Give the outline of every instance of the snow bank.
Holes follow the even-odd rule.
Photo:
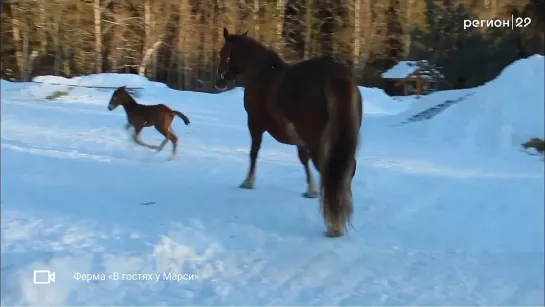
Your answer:
[[[539,54],[534,56],[516,61],[503,70],[498,77],[484,85],[470,90],[476,92],[465,100],[451,106],[431,119],[426,121],[410,124],[404,127],[414,126],[411,133],[416,133],[437,141],[447,142],[453,149],[460,145],[491,152],[506,149],[520,148],[520,144],[532,137],[544,138],[544,85],[545,81],[544,70],[544,57]],[[412,112],[421,105],[433,103],[451,96],[462,96],[464,91],[447,91],[430,95],[429,101],[424,99],[413,105]]]
[[[42,99],[57,92],[69,92],[68,96],[60,99],[85,99],[89,100],[91,97],[103,99],[107,96],[111,95],[113,88],[124,86],[131,88],[141,88],[139,92],[149,98],[165,99],[166,96],[170,96],[174,90],[170,89],[163,83],[150,81],[146,77],[132,74],[105,73],[69,78],[48,75],[35,77],[32,83],[26,83],[25,91],[32,96]],[[369,115],[393,115],[405,111],[411,104],[407,101],[398,101],[389,96],[381,89],[375,88],[359,87],[364,103],[364,114]],[[242,101],[243,97],[243,88],[235,88],[235,89],[219,94],[224,98],[234,99]],[[194,97],[188,91],[188,97]],[[197,96],[203,95],[203,93],[199,93]]]
[[[17,82],[12,82],[1,79],[0,82],[0,89],[2,92],[6,91],[10,91],[19,89],[25,85],[25,83]]]
[[[364,107],[364,114],[369,115],[393,115],[402,112],[407,109],[411,105],[406,101],[399,101],[395,100],[390,96],[385,93],[382,89],[376,88],[369,88],[360,86],[359,88],[362,96]]]
[[[33,79],[34,83],[29,85],[27,88],[28,93],[39,98],[44,98],[58,91],[69,92],[71,97],[109,96],[115,88],[123,86],[139,89],[140,92],[153,93],[168,87],[163,83],[150,81],[144,76],[132,74],[110,73],[104,73],[102,74],[94,74],[70,78],[49,75],[43,76],[38,76]]]
[[[76,77],[68,79],[63,77],[47,75],[48,76],[39,76],[34,78],[33,81],[41,83],[54,84],[69,85],[87,87],[117,87],[126,86],[130,88],[142,88],[159,87],[163,88],[168,87],[164,84],[159,82],[153,82],[149,80],[144,76],[132,74],[112,73],[104,73],[100,74],[94,74]]]

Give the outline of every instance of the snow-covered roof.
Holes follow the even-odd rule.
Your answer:
[[[420,76],[423,78],[431,78],[434,76],[444,77],[438,70],[434,68],[425,60],[419,61],[401,61],[388,70],[382,74],[382,78],[389,79],[401,79],[405,78],[413,73],[418,69],[423,66],[427,67],[419,72]]]

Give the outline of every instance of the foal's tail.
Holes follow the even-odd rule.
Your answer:
[[[171,110],[171,113],[179,117],[184,121],[185,125],[189,125],[190,123],[190,121],[188,117],[179,111],[175,110]]]
[[[321,209],[330,236],[341,236],[348,225],[353,211],[351,185],[356,169],[356,161],[355,157],[358,146],[362,114],[362,98],[356,84],[348,77],[341,77],[329,81],[324,89],[327,101],[328,119],[322,139],[322,145],[320,153],[321,193]]]

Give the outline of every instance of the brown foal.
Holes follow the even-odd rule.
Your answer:
[[[123,107],[127,115],[128,122],[125,126],[126,131],[132,126],[134,129],[133,139],[135,143],[145,147],[159,151],[163,149],[169,140],[173,143],[172,156],[167,160],[171,160],[175,157],[177,150],[177,144],[178,138],[171,129],[172,122],[175,116],[180,117],[186,125],[190,124],[189,118],[179,111],[173,110],[164,104],[150,105],[144,105],[137,103],[135,99],[128,93],[126,87],[122,86],[115,90],[108,104],[108,110],[112,111],[120,105]],[[146,144],[140,140],[140,134],[143,128],[154,126],[165,138],[161,144],[157,146]]]

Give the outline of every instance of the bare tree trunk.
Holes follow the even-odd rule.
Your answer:
[[[145,35],[143,45],[142,56],[142,60],[139,69],[139,74],[144,75],[146,70],[147,65],[148,65],[151,58],[149,58],[152,55],[153,49],[149,51],[151,43],[151,5],[149,0],[145,0],[144,5],[144,29]],[[146,58],[147,54],[148,58]]]
[[[161,41],[157,41],[147,50],[146,51],[143,58],[138,71],[139,75],[144,75],[146,71],[146,67],[147,67],[151,59],[151,57],[155,51],[159,46],[162,42]]]
[[[178,72],[178,86],[184,88],[184,82],[187,77],[186,68],[186,54],[189,50],[186,50],[186,34],[188,26],[188,21],[189,19],[187,14],[188,12],[188,0],[180,0],[179,11],[178,39],[178,47],[177,45],[178,53],[177,52],[178,58],[177,64],[178,66],[177,70]]]
[[[29,28],[27,23],[23,28],[22,31],[23,35],[22,36],[22,43],[23,41],[22,48],[22,57],[23,63],[28,64],[29,50]],[[23,81],[28,81],[27,78],[26,71],[29,67],[27,65],[25,68],[24,66],[23,77]]]
[[[38,2],[39,10],[38,36],[40,43],[40,51],[43,55],[47,53],[47,46],[46,25],[46,16],[45,3],[43,0]]]
[[[310,57],[311,45],[312,32],[313,30],[312,23],[313,19],[312,16],[313,4],[313,0],[307,0],[307,5],[305,17],[306,30],[305,35],[304,46],[304,59],[308,59]]]
[[[372,0],[363,0],[363,6],[364,16],[363,20],[360,20],[360,24],[364,24],[362,28],[360,25],[360,29],[364,29],[363,39],[360,38],[359,44],[360,46],[358,64],[358,70],[360,73],[364,71],[367,62],[371,54],[372,48],[373,48],[372,43],[377,34],[377,22],[373,20],[372,12],[373,8]],[[361,38],[361,31],[360,36]]]
[[[284,0],[277,0],[276,5],[277,16],[276,21],[276,30],[277,46],[277,50],[282,56],[284,47],[282,34],[283,30],[284,18],[285,8],[285,4]]]
[[[30,54],[27,65],[27,69],[25,75],[23,79],[24,83],[28,81],[33,69],[34,62],[36,58],[38,55],[38,51],[35,51],[35,50]]]
[[[189,0],[181,0],[181,4],[180,9],[185,22],[185,28],[182,28],[183,36],[182,34],[183,54],[183,62],[184,68],[183,72],[184,76],[184,89],[188,90],[191,88],[191,84],[193,75],[193,70],[191,69],[191,65],[190,56],[193,52],[191,48],[191,44],[192,40],[190,34],[190,27],[194,19],[192,14],[190,14]]]
[[[360,24],[361,8],[361,0],[355,0],[354,11],[354,31],[353,54],[353,67],[355,71],[359,71],[359,63],[361,43],[360,44],[361,28]]]
[[[59,24],[56,20],[56,22],[54,22],[52,26],[53,34],[53,39],[55,50],[54,72],[55,75],[59,74],[61,68],[62,60],[62,52],[61,41],[59,33]]]
[[[102,55],[102,40],[101,9],[100,0],[94,0],[93,6],[94,14],[94,23],[95,45],[95,68],[97,73],[102,73],[102,62],[103,64]]]
[[[83,37],[84,36],[80,34],[84,31],[81,28],[82,20],[82,14],[77,14],[74,22],[75,22],[74,26],[76,27],[74,34],[71,39],[72,43],[72,47],[74,51],[72,55],[69,60],[71,68],[77,72],[86,71],[86,65],[84,60],[87,56],[84,52],[80,51],[86,43]],[[75,10],[79,11],[83,11],[84,3],[77,1]]]
[[[114,18],[116,25],[107,30],[105,28],[104,32],[113,31],[112,38],[110,42],[112,45],[112,51],[110,54],[110,67],[115,71],[120,67],[119,58],[120,54],[119,47],[122,43],[122,36],[120,32],[123,32],[122,26],[123,20],[122,22],[121,12],[122,10],[120,4],[116,2],[114,5],[113,10]]]
[[[404,36],[404,40],[405,44],[404,45],[404,52],[403,57],[406,57],[405,58],[409,55],[411,48],[412,39],[411,35],[411,31],[405,31],[406,33]],[[407,0],[406,15],[405,25],[406,24],[410,24],[412,18],[412,14],[415,3],[415,0]]]
[[[256,39],[260,40],[259,32],[260,28],[259,21],[259,17],[260,5],[259,0],[254,0],[253,11],[253,16],[254,28],[255,34],[254,34]]]
[[[65,58],[63,61],[63,71],[65,75],[65,76],[69,76],[71,75],[70,62],[69,60]]]
[[[20,20],[18,19],[18,15],[16,11],[17,9],[14,4],[11,4],[11,10],[12,16],[11,20],[12,26],[12,33],[16,51],[16,61],[19,71],[21,80],[24,80],[25,74],[25,65],[23,55],[21,43],[22,41],[21,37]]]
[[[144,26],[145,34],[143,50],[142,54],[143,56],[146,52],[150,43],[151,29],[151,8],[149,0],[145,0],[144,7]]]
[[[218,0],[218,11],[216,15],[214,17],[216,25],[223,25],[228,24],[228,22],[225,17],[228,12],[226,9],[225,2],[224,4],[223,0]],[[223,36],[223,26],[217,26],[217,33],[215,38],[214,39],[214,51],[213,53],[215,57],[218,53],[223,44],[224,37]],[[214,59],[214,63],[216,63],[215,58]],[[216,70],[217,69],[212,70],[215,72]]]

